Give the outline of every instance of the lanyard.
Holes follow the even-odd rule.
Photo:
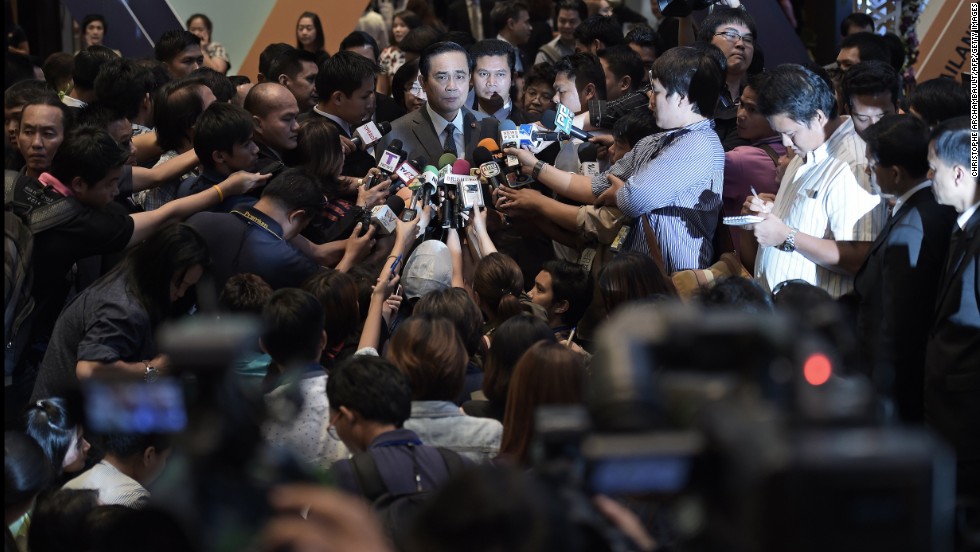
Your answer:
[[[245,219],[249,223],[257,225],[281,241],[284,239],[269,227],[268,223],[264,221],[247,211],[232,210],[231,213],[239,216]]]

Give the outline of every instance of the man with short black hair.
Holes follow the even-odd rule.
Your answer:
[[[594,55],[584,52],[580,52],[561,59],[555,66],[554,97],[555,103],[561,103],[575,114],[579,114],[587,111],[589,102],[594,99],[606,100],[605,74],[599,61]]]
[[[890,63],[891,55],[887,45],[881,36],[868,32],[858,32],[847,36],[842,40],[839,52],[836,59],[837,64],[840,70],[846,73],[851,67],[859,63],[871,60],[876,60]]]
[[[153,125],[153,94],[155,90],[155,82],[152,72],[147,66],[129,58],[117,58],[103,65],[95,80],[95,94],[102,102],[122,111],[132,124],[135,132],[147,132]]]
[[[640,56],[644,68],[642,82],[644,84],[649,84],[649,78],[648,73],[660,52],[662,47],[660,38],[652,28],[646,25],[637,25],[626,34],[625,39],[628,46]]]
[[[530,22],[527,4],[519,0],[507,0],[496,2],[491,11],[491,19],[497,32],[496,38],[510,44],[515,53],[515,60],[514,69],[518,75],[522,75],[527,67],[531,65],[521,47],[525,45],[530,38],[532,28]]]
[[[837,298],[853,289],[853,275],[860,266],[884,222],[882,198],[871,191],[867,176],[860,181],[851,165],[840,152],[854,149],[863,143],[857,135],[849,118],[837,115],[834,95],[829,85],[813,72],[797,65],[782,65],[769,72],[759,85],[758,109],[769,121],[773,129],[781,134],[785,145],[798,153],[787,168],[774,202],[750,195],[746,201],[747,214],[757,214],[765,219],[751,227],[755,237],[744,231],[741,250],[748,260],[757,248],[754,243],[762,246],[755,261],[755,275],[769,291],[783,281],[801,279],[821,288]]]
[[[53,160],[67,133],[71,128],[73,120],[71,110],[55,96],[43,95],[24,106],[21,112],[17,138],[18,148],[26,163],[23,170],[24,174],[36,178],[50,169]]]
[[[259,55],[257,78],[257,83],[270,82],[277,82],[267,78],[270,66],[279,55],[294,48],[292,45],[285,43],[273,43],[266,46]]]
[[[329,266],[328,257],[336,263],[334,255],[344,251],[337,247],[315,246],[299,235],[312,219],[312,215],[324,202],[317,184],[297,170],[292,169],[279,174],[266,185],[259,200],[252,206],[242,205],[228,213],[197,213],[186,222],[200,232],[207,242],[212,255],[212,268],[216,288],[222,289],[229,276],[241,273],[251,273],[260,276],[274,289],[297,287],[308,277],[320,269],[320,265]]]
[[[420,75],[419,79],[428,99],[424,107],[402,117],[392,123],[392,131],[374,147],[378,156],[393,139],[400,139],[410,159],[422,157],[434,164],[444,152],[450,152],[460,158],[472,159],[472,153],[480,139],[486,137],[498,137],[498,121],[465,107],[473,64],[469,54],[464,48],[453,42],[441,42],[428,47],[419,59]]]
[[[251,114],[255,126],[254,139],[259,149],[258,155],[254,169],[260,169],[276,161],[283,161],[283,155],[290,151],[295,150],[298,144],[298,120],[299,110],[295,98],[290,91],[280,84],[273,82],[265,82],[254,85],[246,96],[242,107]]]
[[[330,427],[354,455],[368,453],[389,495],[406,495],[431,491],[449,479],[451,472],[446,455],[466,466],[468,461],[451,452],[424,445],[416,433],[402,426],[411,415],[412,393],[407,377],[390,362],[374,356],[363,355],[353,357],[334,367],[327,382],[327,392],[330,416]],[[364,487],[363,475],[354,465],[363,463],[356,460],[340,460],[332,466],[331,473],[337,486],[352,493],[363,495],[369,490]]]
[[[900,79],[898,73],[887,63],[875,60],[858,63],[845,73],[842,82],[842,97],[846,110],[850,115],[857,133],[863,136],[864,132],[883,117],[897,112]]]
[[[955,224],[956,212],[950,207],[938,204],[928,177],[928,156],[929,131],[925,123],[910,115],[887,115],[865,132],[869,165],[883,194],[897,198],[892,213],[855,276],[855,292],[859,299],[857,315],[858,342],[866,360],[869,374],[876,389],[889,406],[885,411],[905,423],[918,424],[923,422],[923,386],[926,344],[936,303],[936,295],[947,256],[950,234]],[[858,71],[863,63],[851,69],[848,75]]]
[[[103,447],[105,451],[105,457],[91,468],[64,485],[63,489],[90,489],[98,492],[99,503],[103,505],[121,505],[129,508],[142,509],[149,505],[150,493],[146,487],[156,480],[165,468],[172,449],[169,436],[157,433],[128,434],[118,433],[110,433],[103,436]]]
[[[488,39],[476,43],[469,50],[474,62],[474,68],[472,76],[475,100],[473,108],[477,111],[501,121],[509,118],[518,125],[527,122],[519,109],[515,109],[512,94],[515,88],[512,84],[515,73],[515,50],[503,40]]]
[[[547,322],[559,339],[566,339],[586,311],[592,300],[593,284],[589,274],[581,265],[563,260],[551,260],[543,264],[534,281],[534,287],[527,293],[532,302],[540,306],[546,311],[548,318]]]
[[[277,82],[287,88],[293,95],[301,112],[309,111],[317,104],[318,98],[315,86],[319,70],[314,53],[303,50],[291,49],[278,55],[271,63],[266,74],[267,82]]]
[[[952,206],[958,215],[940,283],[934,319],[926,348],[925,421],[953,445],[957,454],[957,491],[968,498],[980,499],[980,284],[980,189],[977,177],[970,173],[977,166],[971,158],[971,135],[978,131],[967,116],[946,121],[934,130],[930,138],[928,157],[934,192],[939,204]]]
[[[535,64],[546,63],[555,63],[561,58],[575,53],[575,30],[588,16],[588,8],[583,0],[561,0],[555,4],[555,14],[554,23],[558,36],[540,48],[537,53],[534,62]]]
[[[206,190],[223,181],[235,172],[250,170],[256,163],[258,155],[258,148],[253,139],[254,127],[251,115],[245,109],[231,104],[215,102],[207,108],[198,120],[193,142],[195,152],[203,169],[201,175],[183,180],[178,189],[178,197],[183,197]],[[225,212],[244,202],[252,202],[248,198],[237,197],[225,199],[211,210]]]
[[[866,13],[860,12],[854,12],[843,18],[840,23],[840,34],[842,38],[861,32],[875,33],[875,23],[873,18]]]
[[[919,83],[908,96],[909,113],[925,121],[932,129],[945,120],[968,115],[970,111],[970,100],[968,92],[960,83],[946,77],[939,77]]]
[[[329,422],[329,403],[326,391],[328,375],[319,361],[327,342],[324,311],[318,300],[308,292],[295,288],[285,288],[274,292],[263,307],[261,316],[263,331],[260,341],[261,349],[272,358],[266,378],[267,387],[272,389],[265,396],[267,411],[274,414],[263,424],[262,433],[269,444],[291,450],[303,463],[327,469],[335,462],[348,456],[347,447],[340,440],[323,430]],[[301,408],[295,413],[294,397],[297,393],[301,398]],[[287,420],[280,415],[285,412],[293,414]]]
[[[586,19],[574,30],[575,46],[576,52],[584,52],[595,54],[598,50],[626,43],[620,23],[614,18],[595,14]]]
[[[203,55],[200,44],[200,38],[187,30],[171,30],[165,32],[156,43],[154,49],[156,59],[163,63],[169,74],[174,78],[180,78],[188,76],[191,72],[203,65]]]
[[[605,75],[606,100],[612,101],[638,89],[643,81],[643,68],[642,61],[637,53],[624,44],[599,50],[597,54]]]
[[[341,136],[349,140],[353,138],[355,129],[371,117],[375,109],[375,89],[380,68],[376,63],[352,51],[342,50],[324,62],[316,81],[316,90],[318,101],[310,117],[323,116],[339,130]],[[372,154],[357,148],[346,155],[341,175],[357,178],[364,177],[375,164]],[[375,152],[380,156],[380,150]]]
[[[72,68],[72,85],[67,93],[63,96],[62,101],[71,108],[83,108],[95,101],[98,97],[95,90],[95,81],[102,67],[117,58],[110,50],[104,49],[91,48],[81,51],[75,56]]]

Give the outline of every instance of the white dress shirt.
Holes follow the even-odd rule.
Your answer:
[[[881,197],[871,193],[859,184],[847,163],[829,155],[829,140],[805,156],[797,156],[789,164],[776,197],[772,213],[800,232],[819,238],[841,241],[873,241],[877,235],[868,219],[881,203]],[[836,299],[853,289],[853,278],[817,265],[798,251],[785,252],[775,247],[765,247],[759,249],[755,269],[755,277],[769,291],[783,281],[801,279],[825,290]]]
[[[445,142],[445,131],[447,126],[451,123],[457,128],[454,134],[454,139],[458,157],[462,157],[465,151],[463,131],[464,120],[463,113],[463,109],[458,110],[456,117],[451,122],[446,119],[434,111],[427,102],[424,109],[427,109],[440,145]]]

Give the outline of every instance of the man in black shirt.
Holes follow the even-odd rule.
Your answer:
[[[299,125],[297,119],[299,112],[295,97],[283,85],[267,82],[255,85],[246,96],[244,103],[245,110],[251,113],[255,126],[254,139],[259,149],[258,157],[254,169],[257,170],[275,161],[283,161],[283,156],[297,147]]]

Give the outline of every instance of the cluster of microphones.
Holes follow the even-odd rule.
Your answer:
[[[548,131],[531,124],[517,126],[512,120],[502,120],[499,125],[500,143],[490,137],[479,141],[472,154],[473,164],[449,152],[442,154],[433,165],[424,157],[409,159],[402,140],[393,139],[379,156],[377,166],[379,173],[370,175],[362,185],[369,188],[386,179],[392,179],[391,192],[406,186],[413,190],[409,204],[393,193],[389,197],[386,204],[374,207],[370,212],[365,213],[363,231],[367,231],[368,223],[375,226],[377,235],[388,235],[394,232],[397,220],[410,221],[431,206],[432,220],[437,222],[436,226],[444,229],[464,227],[469,211],[489,204],[490,191],[502,186],[517,188],[528,185],[528,178],[521,175],[519,162],[516,156],[504,153],[507,148],[522,148],[537,152],[554,142],[574,138],[587,141],[592,135],[573,126],[568,133],[555,130]],[[366,124],[355,130],[353,141],[357,147],[371,146],[392,129],[388,122]],[[599,172],[595,144],[584,142],[577,151],[581,162],[581,173],[589,175]],[[549,128],[555,126],[556,112],[549,110],[544,113],[540,124]],[[485,190],[481,181],[485,182],[491,190]]]

